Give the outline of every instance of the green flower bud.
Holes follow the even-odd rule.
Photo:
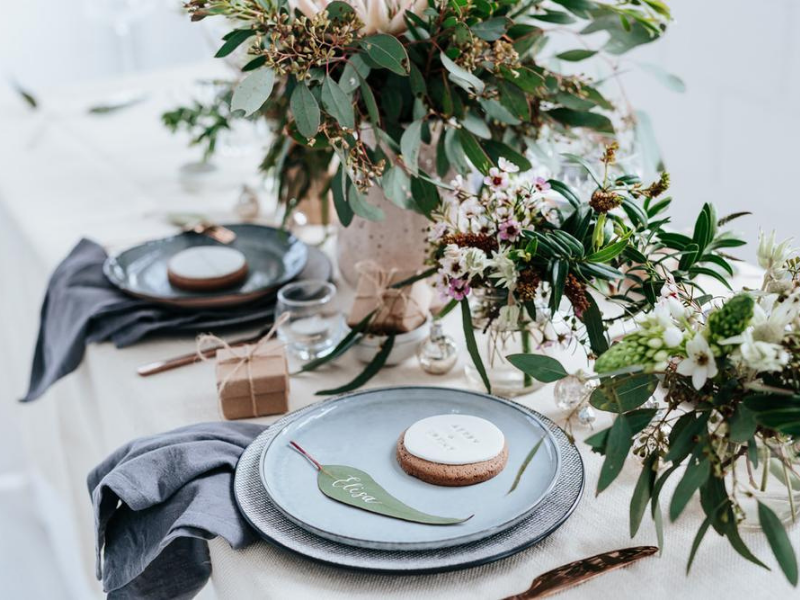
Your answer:
[[[710,314],[707,321],[710,343],[717,343],[722,340],[739,335],[746,329],[754,315],[754,299],[750,294],[740,293],[727,301],[724,305]]]

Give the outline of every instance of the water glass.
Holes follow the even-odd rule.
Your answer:
[[[278,337],[285,342],[290,352],[304,360],[309,360],[321,357],[330,352],[341,339],[345,327],[342,315],[335,305],[336,287],[331,283],[320,280],[306,280],[285,285],[279,290],[276,311],[277,317],[287,312],[289,316],[278,328]]]

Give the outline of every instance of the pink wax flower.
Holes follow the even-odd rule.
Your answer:
[[[542,177],[537,177],[534,181],[534,187],[539,193],[543,193],[551,189],[549,182]]]
[[[492,188],[500,190],[505,189],[509,184],[509,178],[508,173],[495,167],[491,167],[488,175],[484,177],[484,184]]]
[[[450,287],[448,292],[451,297],[458,301],[462,300],[472,291],[466,279],[458,279],[454,278],[450,280]]]
[[[521,232],[520,223],[514,219],[510,219],[500,224],[498,236],[501,240],[513,242],[520,236]]]

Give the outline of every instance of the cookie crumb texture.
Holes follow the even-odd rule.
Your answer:
[[[402,469],[408,474],[430,484],[453,487],[468,486],[484,482],[496,476],[505,468],[508,458],[508,447],[505,443],[501,453],[489,460],[475,463],[456,465],[449,465],[428,461],[417,457],[408,452],[404,445],[405,431],[397,441],[397,460]]]

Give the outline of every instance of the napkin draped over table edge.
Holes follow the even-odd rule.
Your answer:
[[[233,478],[238,460],[245,448],[264,430],[266,426],[249,423],[215,423],[198,424],[135,440],[119,448],[88,474],[87,483],[93,504],[96,532],[96,575],[111,600],[187,600],[194,597],[205,585],[212,572],[207,541],[221,535],[234,549],[242,549],[259,538],[238,510],[233,493]]]
[[[56,269],[50,279],[41,311],[40,327],[31,372],[29,390],[21,401],[26,402],[40,398],[53,383],[78,368],[88,343],[111,341],[119,348],[129,346],[155,333],[198,332],[203,329],[246,325],[271,320],[274,315],[274,301],[267,299],[245,306],[208,310],[184,310],[172,308],[129,296],[109,282],[103,271],[103,265],[107,258],[105,250],[95,242],[83,238]]]

